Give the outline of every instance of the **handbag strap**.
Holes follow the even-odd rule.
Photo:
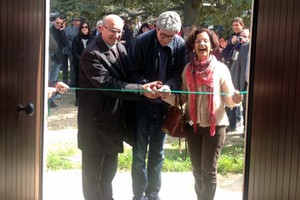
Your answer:
[[[182,103],[182,99],[176,94],[175,95],[175,103],[176,107],[178,104],[177,103],[179,98],[179,103],[181,111],[183,111]]]
[[[185,161],[187,157],[188,152],[187,147],[187,142],[186,138],[181,138],[177,139],[179,140],[179,150],[182,160]],[[175,103],[176,107],[178,105],[177,103],[179,98],[179,103],[181,112],[183,113],[183,107],[182,100],[176,93],[175,96]],[[185,145],[184,146],[184,151],[182,151],[182,147],[181,144],[182,142],[180,141],[184,140]]]
[[[179,140],[179,151],[182,159],[184,162],[187,158],[188,151],[187,150],[187,139],[185,138],[181,138],[177,139]],[[183,139],[185,144],[184,147],[184,153],[182,150],[181,146],[181,142]]]

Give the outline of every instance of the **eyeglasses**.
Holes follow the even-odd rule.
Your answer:
[[[125,31],[123,30],[112,29],[105,27],[107,26],[102,26],[105,28],[110,31],[111,34],[120,34],[120,35],[124,34]]]
[[[83,28],[88,29],[88,26],[82,26],[82,29],[85,29]]]
[[[162,39],[166,39],[171,40],[175,37],[175,33],[174,35],[167,35],[167,34],[160,31],[160,33],[159,33]],[[158,30],[160,30],[159,28]]]

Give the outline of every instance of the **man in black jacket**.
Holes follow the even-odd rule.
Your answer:
[[[63,54],[62,49],[69,45],[68,39],[65,33],[65,20],[63,16],[56,16],[53,22],[53,24],[50,28],[50,33],[53,37],[57,45],[57,49],[51,54],[50,58],[49,81],[49,86],[51,87],[55,85],[57,83],[60,70],[61,67],[63,63],[63,59],[64,55]],[[53,100],[54,100],[54,96],[49,99],[49,103],[50,107],[56,107],[56,105]]]
[[[122,107],[123,99],[128,100],[138,100],[143,95],[151,98],[154,92],[150,91],[156,87],[156,82],[149,83],[144,85],[135,83],[131,84],[124,82],[125,78],[124,68],[127,64],[127,54],[123,45],[119,43],[120,38],[123,32],[123,24],[122,20],[119,16],[111,14],[106,16],[103,20],[103,25],[101,28],[101,35],[95,38],[83,52],[81,56],[80,69],[79,87],[84,89],[79,91],[78,96],[78,146],[82,151],[82,175],[83,193],[86,200],[113,200],[112,185],[112,181],[117,171],[118,157],[118,153],[123,152],[123,137],[122,132],[123,124]]]
[[[164,12],[158,18],[156,22],[156,28],[138,36],[133,40],[128,51],[129,68],[127,70],[130,82],[141,83],[147,83],[156,80],[161,81],[165,88],[160,88],[163,90],[176,90],[180,89],[182,80],[181,75],[183,69],[186,63],[186,50],[184,40],[177,34],[181,29],[181,21],[179,15],[175,12]],[[164,157],[163,144],[164,146],[165,135],[161,130],[165,114],[168,108],[168,104],[161,100],[159,94],[153,94],[152,99],[144,98],[137,103],[135,112],[136,114],[134,125],[135,125],[133,152],[132,175],[134,200],[159,200],[158,194],[161,186],[161,173]],[[148,147],[149,145],[147,169],[145,160]]]

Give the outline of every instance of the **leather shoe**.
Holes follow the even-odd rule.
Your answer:
[[[51,100],[49,104],[50,108],[57,108],[58,106],[52,101]]]

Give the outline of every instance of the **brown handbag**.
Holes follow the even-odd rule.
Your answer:
[[[170,107],[165,117],[165,119],[162,128],[163,132],[164,132],[170,136],[173,137],[182,138],[186,138],[188,134],[186,129],[185,128],[185,118],[184,114],[180,97],[177,97],[177,94],[175,97],[175,105],[177,105],[177,98],[179,98],[180,104],[180,108],[177,106],[170,106]]]

